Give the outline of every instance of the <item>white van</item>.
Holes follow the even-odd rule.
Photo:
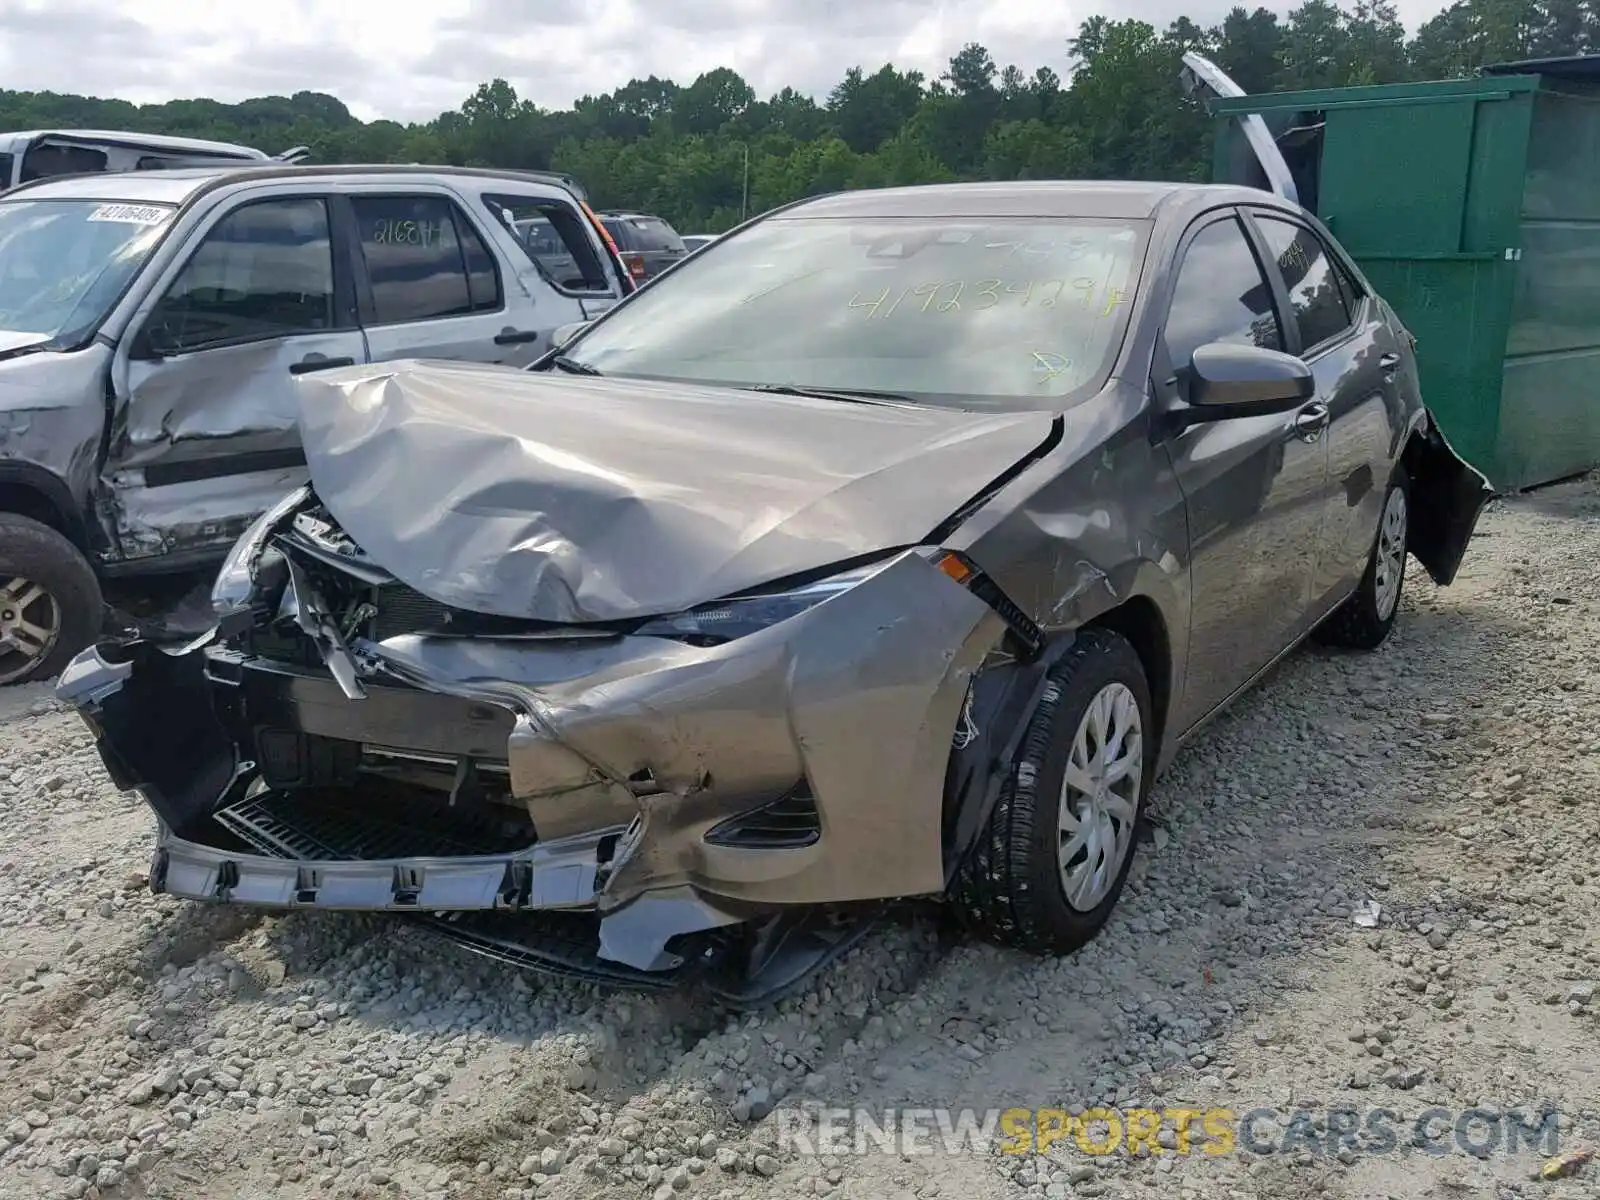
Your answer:
[[[0,193],[25,182],[65,175],[168,169],[183,167],[301,161],[309,152],[301,146],[275,156],[247,146],[189,138],[114,131],[56,130],[50,131],[0,132]]]

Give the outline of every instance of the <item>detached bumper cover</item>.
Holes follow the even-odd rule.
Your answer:
[[[593,907],[598,870],[597,839],[577,839],[561,845],[541,845],[517,854],[474,857],[417,857],[389,860],[294,860],[220,849],[179,838],[162,826],[152,864],[151,884],[154,891],[194,900],[232,902],[273,907],[313,907],[339,910],[432,912]]]

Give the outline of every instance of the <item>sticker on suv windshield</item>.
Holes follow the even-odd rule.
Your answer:
[[[162,224],[170,214],[171,210],[165,207],[127,204],[107,204],[96,207],[87,219],[92,222],[113,222],[149,226]]]

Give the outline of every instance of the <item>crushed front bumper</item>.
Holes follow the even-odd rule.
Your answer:
[[[162,822],[151,878],[155,890],[187,898],[277,907],[419,912],[586,910],[599,917],[599,957],[648,971],[678,966],[677,939],[743,922],[776,906],[836,904],[938,892],[945,881],[940,801],[953,733],[971,677],[1005,632],[994,609],[909,552],[847,591],[771,628],[709,648],[656,637],[553,639],[403,635],[355,646],[363,696],[353,699],[327,669],[265,660],[224,642],[175,652],[145,642],[100,644],[71,662],[56,690],[89,724],[114,781],[143,795]],[[373,782],[351,763],[388,752],[491,770],[524,815],[523,837],[472,828],[484,809],[435,795],[430,811],[407,812],[401,801],[379,796],[365,811],[383,813],[386,830],[339,820],[341,804]]]

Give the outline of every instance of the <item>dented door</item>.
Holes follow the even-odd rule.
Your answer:
[[[297,378],[309,372],[368,361],[366,342],[357,324],[349,273],[336,249],[327,196],[300,191],[262,196],[225,208],[195,234],[193,248],[173,265],[135,317],[113,365],[113,415],[100,487],[101,509],[125,561],[175,554],[198,557],[224,551],[258,513],[307,477],[297,429]]]

